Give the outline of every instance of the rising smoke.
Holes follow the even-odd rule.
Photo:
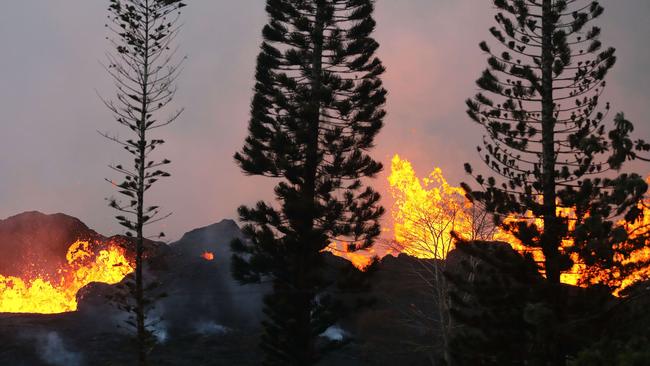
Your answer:
[[[60,335],[56,332],[49,332],[35,335],[37,353],[43,362],[53,366],[83,366],[83,356],[79,353],[71,351],[65,347],[64,342]]]

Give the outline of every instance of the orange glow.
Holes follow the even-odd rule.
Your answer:
[[[355,267],[362,271],[366,269],[371,264],[374,257],[378,256],[373,248],[367,250],[354,252],[347,249],[347,246],[340,242],[334,242],[324,251],[330,252],[335,255],[346,259],[352,263]]]
[[[214,253],[206,251],[201,254],[201,257],[207,261],[213,261],[215,257],[214,254]]]
[[[622,221],[618,225],[625,225],[627,231],[629,235],[630,240],[646,237],[650,234],[650,196],[647,196],[638,206],[642,211],[642,219],[632,224],[627,224]],[[614,284],[618,287],[614,294],[616,295],[622,290],[639,281],[650,279],[650,266],[642,266],[634,271],[631,275],[624,277],[619,273],[614,273]],[[631,253],[630,258],[614,258],[620,263],[627,265],[632,265],[640,263],[650,263],[650,249],[646,242],[646,246]],[[645,181],[650,185],[650,175]],[[596,278],[595,282],[599,282],[600,278]],[[607,282],[603,280],[602,282]]]
[[[394,202],[392,209],[393,227],[393,240],[389,248],[381,248],[381,243],[366,251],[350,252],[343,243],[334,242],[325,250],[347,259],[358,268],[363,270],[372,262],[372,258],[402,253],[419,258],[432,259],[444,259],[454,247],[452,232],[467,240],[491,240],[509,243],[513,248],[521,253],[529,253],[537,263],[543,264],[544,257],[540,248],[532,248],[526,247],[510,233],[502,229],[492,227],[490,218],[479,210],[474,209],[472,205],[465,197],[465,193],[462,188],[449,185],[444,176],[441,169],[437,168],[424,179],[418,178],[410,162],[397,155],[392,158],[391,173],[388,179]],[[613,259],[620,264],[638,266],[631,275],[625,276],[614,269],[599,273],[580,263],[577,254],[572,254],[573,266],[569,271],[561,274],[561,283],[584,286],[601,283],[614,288],[614,295],[618,295],[620,291],[639,281],[650,279],[650,266],[644,264],[650,263],[650,248],[646,247],[633,252],[628,259],[620,257]],[[647,236],[650,229],[650,197],[647,197],[638,207],[643,211],[642,219],[632,224],[627,224],[622,221],[618,225],[625,225],[631,239]],[[573,231],[575,224],[575,211],[569,208],[558,208],[557,215],[569,218],[569,229]],[[543,230],[543,220],[534,218],[534,223]],[[566,248],[574,244],[566,238],[561,245]],[[505,220],[506,223],[513,223],[517,220],[514,216]],[[650,175],[646,181],[650,184]]]
[[[370,249],[351,253],[343,243],[334,242],[326,250],[336,255],[347,259],[360,269],[365,269],[372,261],[373,257],[383,258],[387,255],[397,255],[401,253],[420,258],[444,259],[454,246],[451,234],[454,231],[462,234],[474,232],[471,203],[465,198],[463,188],[450,186],[445,179],[441,170],[437,169],[426,178],[420,180],[409,162],[395,155],[391,165],[391,173],[388,179],[391,193],[395,201],[392,210],[394,239],[387,245],[380,242]],[[475,236],[468,236],[468,239],[475,239]]]
[[[640,238],[644,236],[648,236],[650,232],[650,197],[647,197],[640,205],[640,207],[643,211],[643,219],[633,224],[626,224],[627,231],[630,235],[631,239]],[[621,289],[625,288],[638,281],[650,279],[650,266],[640,269],[622,280]],[[622,261],[623,264],[627,264],[645,262],[650,262],[650,248],[646,247],[633,252],[630,258]],[[647,179],[647,183],[650,184],[650,175]]]
[[[622,290],[639,281],[650,279],[650,266],[644,264],[650,262],[650,248],[646,247],[632,252],[629,258],[624,258],[620,255],[615,255],[614,260],[618,264],[629,265],[639,264],[639,268],[625,276],[616,268],[612,268],[605,273],[590,269],[581,263],[577,254],[572,254],[571,258],[574,264],[570,270],[561,274],[561,282],[567,284],[585,286],[596,284],[604,284],[614,288],[614,295],[618,295]],[[648,235],[650,228],[650,196],[638,205],[643,212],[641,220],[631,224],[621,220],[616,224],[625,226],[631,240]],[[495,234],[495,240],[505,241],[511,244],[513,248],[521,252],[530,252],[537,263],[542,263],[544,258],[541,249],[533,249],[524,247],[521,243],[509,233],[499,229]],[[575,222],[570,219],[575,218],[575,210],[568,208],[557,208],[558,216],[569,218],[569,230],[574,230]],[[574,243],[569,239],[564,239],[561,247],[569,248]],[[536,219],[535,224],[540,228],[544,228],[542,219]],[[513,218],[505,220],[512,222],[517,221]],[[650,184],[650,175],[646,180]]]
[[[392,158],[391,173],[388,179],[392,195],[395,201],[392,211],[394,222],[394,231],[395,245],[400,252],[420,258],[427,258],[444,259],[453,248],[452,232],[456,232],[470,239],[474,239],[472,214],[471,205],[465,197],[463,189],[449,185],[444,176],[441,169],[437,168],[427,177],[420,180],[409,162],[396,155]]]
[[[77,241],[70,246],[66,255],[67,265],[59,269],[56,278],[36,275],[30,278],[7,277],[0,275],[0,313],[31,313],[54,314],[77,310],[77,302],[76,295],[79,290],[90,283],[97,282],[112,284],[117,283],[134,270],[127,258],[125,249],[116,243],[111,242],[106,248],[97,251],[93,249],[88,241]]]
[[[487,229],[481,222],[477,222],[477,213],[472,210],[472,205],[465,198],[462,188],[448,185],[440,169],[436,168],[427,178],[418,179],[410,163],[396,155],[392,161],[392,171],[388,179],[395,202],[392,212],[394,223],[394,237],[400,252],[422,258],[431,258],[444,259],[454,246],[451,231],[455,232],[466,239],[488,239],[507,242],[517,251],[530,253],[538,263],[543,263],[544,258],[541,249],[526,247],[511,234],[499,228]],[[585,265],[579,263],[576,253],[572,257],[575,264],[569,271],[560,275],[563,283],[583,286],[598,283],[603,283],[613,287],[615,296],[623,289],[638,281],[650,278],[650,266],[641,266],[631,275],[625,278],[614,270],[608,272],[607,276],[602,273],[589,273]],[[650,198],[647,198],[640,206],[644,213],[642,221],[625,225],[632,239],[647,234],[650,227]],[[650,261],[650,247],[634,251],[629,259],[615,258],[619,263],[627,264],[642,263]],[[575,217],[574,209],[558,208],[558,215],[571,219]],[[564,239],[562,247],[569,247],[573,243],[568,239]],[[535,223],[538,227],[543,228],[542,219],[534,219]],[[569,229],[572,230],[576,223],[569,219]],[[506,223],[515,223],[515,217],[506,219]]]
[[[544,257],[541,248],[531,248],[526,246],[509,232],[501,229],[497,229],[494,236],[494,240],[502,241],[510,244],[516,250],[521,253],[527,253],[531,254],[536,263],[544,263]],[[585,266],[579,263],[578,255],[574,253],[570,256],[574,263],[573,267],[568,271],[561,274],[559,279],[563,283],[573,285],[580,285],[583,281]],[[575,227],[575,221],[571,219],[575,218],[575,213],[573,209],[557,207],[556,214],[560,217],[565,217],[569,219],[569,230],[572,231]],[[537,218],[532,221],[538,228],[543,229],[543,219]],[[565,238],[562,242],[562,248],[567,248],[573,245],[572,241]],[[505,219],[505,224],[513,224],[519,220],[513,216]]]

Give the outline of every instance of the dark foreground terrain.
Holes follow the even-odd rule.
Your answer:
[[[155,253],[148,261],[148,276],[161,284],[158,293],[165,294],[152,311],[158,343],[151,351],[152,365],[259,365],[261,356],[257,348],[261,329],[259,325],[262,318],[261,300],[267,288],[264,284],[242,286],[232,279],[230,272],[230,241],[242,234],[234,221],[225,220],[216,224],[188,232],[178,241],[169,245],[155,245]],[[25,366],[56,365],[74,366],[97,365],[131,365],[134,357],[133,342],[124,323],[125,317],[108,298],[117,291],[115,286],[93,283],[78,292],[79,308],[77,312],[52,315],[30,314],[0,314],[0,365]],[[324,358],[323,365],[426,365],[426,352],[418,352],[416,345],[431,343],[431,334],[409,321],[408,308],[415,306],[426,308],[425,287],[412,270],[421,264],[412,257],[384,258],[372,278],[372,288],[365,296],[370,304],[322,336],[342,340],[345,346]],[[13,252],[14,259],[20,258],[22,252],[33,252],[35,247],[46,246],[53,265],[59,264],[69,244],[78,238],[104,238],[76,219],[61,214],[47,215],[31,212],[0,221],[0,249]],[[334,270],[357,271],[348,261],[331,255],[328,260]],[[20,271],[13,265],[0,269],[19,276]],[[206,251],[214,254],[214,260],[208,261],[200,256]]]
[[[216,224],[188,232],[178,241],[172,244],[148,243],[151,254],[147,262],[147,277],[161,284],[153,293],[162,295],[150,313],[157,341],[151,352],[152,365],[188,366],[213,365],[260,365],[261,357],[258,346],[262,316],[261,301],[268,288],[266,284],[242,286],[233,280],[230,271],[230,241],[243,235],[234,221],[224,220]],[[348,305],[364,303],[339,324],[329,329],[321,336],[341,341],[342,347],[324,358],[320,365],[388,365],[411,366],[430,365],[432,356],[440,345],[434,291],[425,283],[433,262],[402,255],[385,257],[377,264],[368,280],[369,287],[363,295],[342,293],[343,301]],[[128,366],[134,364],[134,342],[125,323],[126,317],[110,299],[118,292],[119,285],[93,283],[78,292],[79,311],[54,315],[28,314],[0,314],[0,366]],[[629,354],[635,357],[646,349],[648,334],[650,295],[648,284],[641,283],[632,288],[626,299],[616,299],[606,294],[594,296],[577,288],[567,288],[572,295],[572,311],[590,315],[566,329],[575,329],[562,336],[567,339],[567,352],[574,357],[582,352],[584,359],[604,360],[608,355]],[[15,264],[22,260],[34,261],[51,271],[62,262],[69,244],[79,238],[107,240],[76,219],[62,214],[51,215],[29,212],[0,221],[0,274],[20,275],[22,267]],[[327,254],[332,279],[339,273],[362,274],[346,260]],[[447,268],[464,277],[468,274],[462,270],[463,254],[454,250],[446,262]],[[519,256],[506,244],[487,243],[488,251],[506,251],[508,256]],[[207,260],[201,256],[205,252],[213,253],[215,259]],[[504,341],[493,340],[496,348]],[[468,352],[472,352],[472,345],[465,345]],[[501,319],[506,326],[512,321]]]

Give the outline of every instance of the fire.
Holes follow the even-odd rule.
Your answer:
[[[453,248],[452,232],[470,233],[474,231],[471,205],[465,197],[462,188],[450,186],[444,177],[441,169],[437,169],[424,179],[420,180],[409,162],[396,155],[392,160],[391,173],[388,179],[391,189],[391,193],[395,201],[392,212],[394,223],[394,240],[390,240],[388,245],[381,241],[369,250],[350,252],[345,244],[334,241],[326,250],[336,255],[347,259],[358,268],[363,270],[372,262],[372,258],[402,253],[421,258],[432,259],[444,259]]]
[[[110,243],[107,248],[95,252],[89,241],[77,241],[70,246],[66,255],[67,265],[59,269],[56,278],[48,278],[44,276],[34,276],[30,278],[7,277],[0,275],[0,312],[9,313],[33,313],[52,314],[73,311],[77,309],[76,293],[82,288],[92,282],[101,282],[111,284],[117,283],[134,270],[127,257],[125,249],[115,243]]]
[[[207,261],[213,261],[215,257],[214,254],[214,253],[206,251],[201,254],[201,257]]]
[[[623,258],[620,254],[614,257],[614,262],[626,265],[636,265],[640,266],[633,273],[626,276],[615,268],[604,273],[588,269],[580,260],[577,254],[572,254],[573,267],[565,273],[561,273],[561,283],[584,286],[596,284],[604,284],[615,288],[614,295],[618,295],[623,290],[636,282],[650,278],[650,267],[646,264],[650,262],[650,248],[646,247],[632,252],[629,258]],[[643,212],[641,220],[631,224],[621,220],[616,224],[625,226],[631,240],[647,236],[650,229],[650,197],[646,197],[639,205],[639,209]],[[505,241],[512,244],[513,248],[521,252],[529,252],[538,263],[543,262],[543,255],[540,249],[532,249],[524,247],[520,242],[509,233],[499,229],[495,234],[495,240]],[[557,208],[558,215],[569,219],[569,230],[573,230],[575,226],[573,219],[576,212],[570,208]],[[573,245],[572,240],[564,239],[561,247],[567,248]],[[543,223],[542,219],[536,219],[534,224],[543,229]],[[509,218],[505,221],[515,222],[515,218]],[[650,175],[646,180],[650,185]]]
[[[395,155],[391,165],[391,173],[388,179],[393,197],[395,201],[392,212],[394,223],[394,231],[395,245],[399,251],[412,256],[423,258],[444,259],[453,248],[452,231],[468,235],[468,239],[473,239],[473,223],[471,205],[465,197],[463,189],[449,185],[444,176],[441,169],[437,168],[426,178],[420,180],[409,162]]]
[[[352,263],[355,267],[362,271],[366,269],[372,262],[374,257],[378,257],[376,253],[373,248],[363,251],[358,251],[356,252],[348,250],[347,246],[340,242],[334,242],[324,250],[330,252],[335,255],[346,259]]]
[[[626,226],[627,231],[632,239],[639,238],[645,236],[647,237],[650,232],[650,197],[647,197],[640,205],[640,207],[643,211],[643,218],[638,222]],[[650,278],[650,266],[641,268],[632,275],[622,280],[622,284],[621,288],[625,288],[638,281]],[[646,247],[633,252],[629,259],[623,261],[624,264],[650,262],[650,248]],[[647,178],[647,183],[650,184],[650,177]]]
[[[394,237],[395,245],[399,252],[422,258],[444,259],[454,246],[451,233],[455,232],[466,239],[489,239],[507,242],[517,251],[530,253],[537,262],[543,262],[543,255],[540,249],[527,248],[509,233],[498,228],[490,227],[488,218],[473,208],[470,202],[466,199],[462,188],[449,185],[440,169],[436,168],[427,178],[419,179],[409,162],[396,155],[392,160],[391,174],[388,178],[392,195],[395,201],[392,212],[394,223]],[[577,254],[572,257],[575,264],[571,270],[562,274],[561,281],[566,284],[583,285],[598,283],[606,283],[616,288],[615,294],[637,281],[650,278],[650,266],[638,268],[631,276],[623,278],[621,274],[613,273],[614,282],[605,280],[604,274],[588,274],[585,266],[578,261]],[[650,227],[650,197],[640,204],[644,213],[642,221],[625,225],[632,238],[647,234]],[[630,259],[617,258],[620,263],[627,264],[644,263],[650,261],[650,248],[644,248],[633,253]],[[558,208],[558,215],[570,218],[576,214],[569,208]],[[564,247],[571,246],[572,242],[568,239],[563,242]],[[536,226],[543,227],[541,220],[535,220]],[[513,222],[516,218],[510,218],[505,221]]]

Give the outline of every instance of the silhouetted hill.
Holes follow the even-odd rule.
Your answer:
[[[80,239],[87,240],[104,240],[102,236],[89,228],[78,219],[61,213],[48,215],[35,211],[19,214],[0,221],[0,274],[12,276],[20,276],[25,275],[35,270],[41,273],[53,275],[60,266],[66,262],[66,254],[71,244]]]

